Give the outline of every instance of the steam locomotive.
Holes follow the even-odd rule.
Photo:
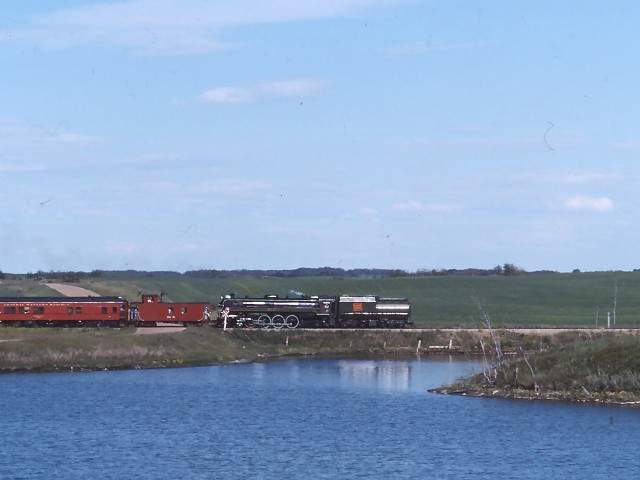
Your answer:
[[[306,296],[299,298],[281,298],[276,295],[268,295],[262,298],[237,298],[232,294],[223,296],[218,306],[219,313],[216,326],[238,327],[281,328],[387,328],[402,328],[411,324],[411,306],[407,298],[385,298],[371,295],[363,296]]]

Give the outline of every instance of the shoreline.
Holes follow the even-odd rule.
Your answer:
[[[333,356],[369,358],[413,358],[418,352],[422,355],[443,354],[473,354],[475,341],[467,341],[447,333],[434,333],[425,334],[399,331],[360,332],[286,331],[237,330],[224,332],[213,328],[187,328],[181,331],[150,335],[138,335],[136,329],[24,329],[7,327],[0,329],[0,373],[31,373],[159,368],[217,365],[292,357]],[[434,352],[430,347],[438,346]]]
[[[433,393],[522,400],[562,401],[586,404],[640,407],[640,339],[636,336],[614,336],[575,341],[533,353],[522,351],[517,357],[497,359],[494,355],[485,365],[484,371],[457,381],[450,385],[432,389]]]
[[[428,392],[443,395],[449,395],[466,396],[478,398],[511,400],[537,402],[556,402],[605,406],[622,406],[632,408],[640,408],[640,394],[625,391],[613,392],[587,392],[564,390],[556,390],[537,392],[524,389],[507,389],[454,385],[450,385],[428,389]]]

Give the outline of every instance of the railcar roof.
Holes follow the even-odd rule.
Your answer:
[[[138,301],[129,302],[132,304],[139,305],[195,305],[212,304],[208,301],[190,301],[180,302],[182,301],[175,302],[171,301],[153,302],[143,302],[138,300]]]
[[[0,303],[26,303],[30,302],[47,303],[93,303],[116,302],[122,302],[126,299],[120,297],[94,296],[92,297],[0,297]]]

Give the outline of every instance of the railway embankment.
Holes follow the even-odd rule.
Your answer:
[[[490,332],[483,330],[464,330],[460,329],[440,330],[250,330],[235,329],[225,331],[209,327],[193,327],[178,331],[174,329],[164,333],[141,335],[133,328],[114,329],[78,328],[20,328],[2,327],[0,331],[0,372],[30,372],[179,367],[245,361],[256,361],[287,356],[353,356],[379,358],[391,358],[435,354],[462,355],[481,355],[491,342]],[[511,330],[496,330],[505,356],[516,358],[519,351],[532,352],[545,351],[578,341],[594,341],[614,335],[610,332],[594,331],[552,331],[536,330],[523,332]]]
[[[584,403],[625,405],[640,407],[640,338],[636,335],[609,335],[557,344],[541,351],[520,351],[511,357],[498,358],[494,351],[490,353],[483,371],[469,378],[461,380],[455,384],[434,389],[434,393],[465,395],[480,397],[537,400],[566,401]],[[495,343],[487,348],[495,349]]]

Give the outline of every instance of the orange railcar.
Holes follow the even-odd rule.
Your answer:
[[[207,302],[171,302],[163,301],[160,295],[142,295],[142,302],[132,302],[130,306],[130,320],[138,326],[155,326],[159,324],[202,325],[210,321],[211,304]]]
[[[46,325],[66,326],[81,325],[94,325],[115,326],[124,325],[128,320],[129,304],[123,297],[0,297],[0,324],[31,326]]]

